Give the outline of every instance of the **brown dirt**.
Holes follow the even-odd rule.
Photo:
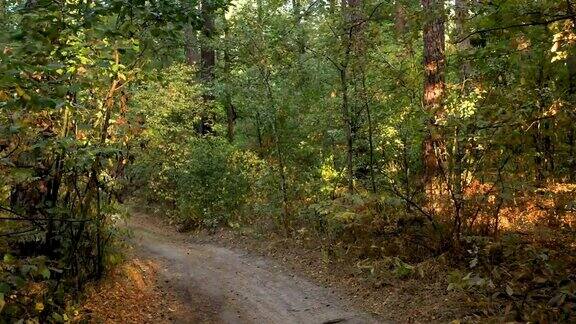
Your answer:
[[[196,318],[174,318],[173,321],[183,323],[366,323],[383,323],[383,320],[367,313],[359,311],[350,306],[347,300],[328,285],[321,285],[314,283],[276,262],[232,248],[226,248],[216,243],[201,243],[199,239],[188,234],[178,234],[173,228],[160,224],[156,219],[137,214],[130,220],[128,225],[134,232],[134,250],[137,255],[159,263],[158,277],[166,283],[164,289],[175,294],[178,298],[178,302],[185,305],[190,313],[196,314]]]
[[[448,283],[446,279],[449,268],[444,259],[440,258],[417,265],[419,274],[401,280],[392,276],[381,275],[380,267],[378,263],[371,262],[327,257],[321,243],[298,237],[286,238],[270,233],[257,235],[249,230],[220,229],[214,232],[200,231],[175,236],[186,238],[187,242],[193,242],[194,246],[226,247],[241,255],[248,256],[253,260],[259,260],[253,255],[258,255],[261,260],[274,260],[273,266],[282,268],[282,272],[287,273],[291,276],[302,277],[313,282],[329,295],[335,296],[339,302],[375,315],[379,322],[425,323],[436,322],[449,322],[456,319],[478,321],[483,314],[474,314],[479,307],[471,297],[461,292],[447,291]],[[174,235],[174,226],[161,221],[157,218],[139,214],[132,222],[149,229],[169,235]],[[316,323],[313,321],[300,321],[304,323]],[[277,321],[282,324],[287,321]]]
[[[184,305],[177,296],[166,289],[158,273],[160,265],[153,260],[130,255],[128,260],[121,265],[113,269],[103,281],[87,286],[84,302],[82,306],[84,320],[94,323],[169,323],[176,321],[180,318],[197,318],[190,308]]]
[[[461,292],[447,291],[448,283],[446,279],[449,268],[442,258],[416,265],[423,272],[405,279],[400,279],[390,275],[388,269],[382,269],[378,262],[331,258],[327,260],[326,253],[317,242],[308,242],[292,238],[288,239],[271,234],[264,237],[254,238],[249,234],[223,229],[211,234],[205,232],[195,233],[196,239],[232,247],[241,248],[252,253],[257,253],[265,257],[273,259],[287,266],[293,271],[307,277],[337,294],[345,297],[353,306],[375,314],[385,321],[405,323],[444,323],[459,319],[477,321],[479,317],[473,314],[478,307],[473,298]],[[389,275],[380,275],[384,271]]]

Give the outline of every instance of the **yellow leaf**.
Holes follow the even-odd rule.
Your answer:
[[[21,97],[25,95],[25,91],[19,86],[17,84],[16,89],[16,91],[18,95],[19,96]]]

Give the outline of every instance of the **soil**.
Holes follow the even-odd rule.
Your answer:
[[[420,270],[406,278],[399,278],[390,275],[389,268],[380,266],[379,261],[366,259],[360,260],[353,256],[343,258],[327,257],[323,242],[305,237],[293,237],[287,238],[272,232],[256,234],[250,230],[246,231],[222,228],[213,232],[204,230],[192,233],[196,242],[208,243],[245,251],[278,262],[294,272],[326,288],[354,307],[374,315],[383,322],[398,323],[446,323],[455,321],[474,322],[481,322],[486,318],[487,314],[477,312],[479,308],[477,296],[461,291],[448,291],[448,273],[454,270],[443,256],[414,265]]]
[[[181,300],[178,295],[171,291],[159,275],[159,263],[152,259],[143,258],[130,254],[124,263],[114,268],[102,281],[90,284],[86,289],[81,311],[78,317],[71,322],[110,323],[124,323],[128,324],[153,323],[171,323],[180,318],[187,318],[189,323],[198,323],[202,314]]]
[[[384,319],[376,315],[354,308],[347,298],[329,284],[320,284],[305,277],[290,267],[289,262],[283,265],[268,258],[236,248],[224,247],[229,241],[225,240],[208,242],[205,236],[177,233],[174,228],[161,223],[157,219],[141,214],[135,214],[128,222],[128,227],[133,230],[134,255],[141,259],[150,260],[158,265],[157,280],[162,283],[159,287],[163,295],[168,296],[172,294],[175,298],[171,304],[182,305],[186,311],[175,311],[170,314],[170,322],[179,323],[384,323]],[[166,316],[159,315],[158,321],[166,320]]]

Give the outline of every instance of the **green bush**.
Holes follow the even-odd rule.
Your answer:
[[[135,107],[133,114],[142,118],[142,132],[140,140],[140,147],[135,153],[135,161],[128,170],[131,180],[138,189],[135,194],[142,199],[161,206],[165,214],[176,217],[188,227],[203,226],[211,227],[227,223],[238,208],[243,205],[248,188],[247,171],[244,161],[238,162],[240,156],[226,140],[217,135],[224,129],[219,122],[222,116],[216,105],[202,99],[202,90],[195,81],[194,72],[191,68],[178,65],[159,73],[156,81],[150,82],[136,93],[131,104]],[[211,119],[212,133],[202,135],[197,128],[203,118]]]

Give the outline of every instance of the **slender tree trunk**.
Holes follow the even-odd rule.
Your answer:
[[[377,191],[376,183],[375,178],[375,167],[374,154],[373,131],[373,127],[371,113],[370,105],[366,103],[366,110],[368,122],[369,139],[370,159],[370,169],[371,185],[373,193],[376,193]]]
[[[184,26],[185,49],[185,53],[187,64],[191,66],[196,66],[200,61],[200,54],[198,50],[198,41],[197,37],[196,32],[190,25]]]
[[[444,116],[444,102],[446,94],[445,71],[446,67],[445,54],[445,31],[444,0],[422,0],[422,4],[424,11],[427,15],[425,19],[423,31],[424,55],[424,98],[423,102],[424,108],[429,116],[427,133],[423,145],[424,175],[424,184],[431,185],[441,166],[442,156],[445,151],[445,146],[437,122]]]
[[[255,119],[256,128],[257,142],[258,140],[259,150],[261,154],[263,150],[263,139],[262,135],[261,116],[258,110],[256,110],[256,115],[255,113],[256,121]]]
[[[408,199],[405,200],[405,209],[406,213],[410,213],[412,209],[409,200],[412,199],[411,178],[410,170],[409,151],[410,151],[408,139],[406,135],[403,133],[401,138],[402,144],[402,161],[404,170],[405,190],[405,194]]]
[[[570,159],[569,163],[570,169],[569,173],[569,178],[572,182],[576,181],[576,130],[574,126],[571,126],[568,133],[567,137],[567,141],[569,146],[569,155]]]
[[[546,120],[538,120],[532,128],[532,135],[534,142],[534,148],[536,153],[534,159],[536,169],[535,172],[535,178],[537,186],[543,186],[546,176],[546,172],[548,161],[547,146],[549,141],[546,137],[550,137],[546,134],[547,127],[548,128]],[[543,89],[546,85],[546,78],[544,67],[546,57],[542,54],[542,60],[540,61],[538,73],[536,81],[536,89]],[[538,116],[544,115],[546,97],[545,99],[539,90],[536,93],[537,98],[536,105]]]
[[[256,0],[257,12],[257,16],[258,22],[261,26],[262,25],[264,16],[264,10],[262,0]]]
[[[337,1],[335,0],[328,0],[328,9],[330,14],[332,14],[332,15],[337,13]]]
[[[262,117],[259,110],[259,107],[255,107],[255,118],[256,134],[258,143],[259,151],[258,151],[261,157],[264,152],[263,142],[262,123]],[[262,0],[255,0],[257,12],[257,19],[259,29],[263,28],[264,11],[263,4]],[[261,36],[260,34],[256,36]]]
[[[296,40],[298,49],[298,53],[301,55],[305,53],[306,49],[306,45],[305,34],[301,22],[301,12],[302,8],[301,3],[302,0],[292,0],[292,4],[293,10],[294,20],[296,35]]]
[[[229,87],[230,83],[230,69],[231,61],[229,47],[229,28],[225,13],[223,13],[222,18],[224,26],[224,70],[223,72],[225,81],[225,85],[226,89],[225,92],[224,105],[226,110],[227,116],[227,135],[229,142],[233,142],[235,134],[235,125],[237,116],[235,108],[232,101],[232,97],[230,93]]]
[[[282,221],[284,229],[287,234],[289,226],[288,221],[290,214],[288,206],[289,202],[287,183],[286,173],[285,168],[284,155],[281,147],[279,134],[276,125],[276,119],[272,121],[272,128],[278,161],[278,168],[280,179],[280,189],[282,197]]]
[[[215,33],[214,9],[209,0],[203,0],[201,8],[201,15],[203,20],[202,33],[205,39],[203,41],[201,47],[201,74],[202,80],[208,84],[214,80],[214,70],[216,57],[215,50],[212,43]]]
[[[576,154],[575,156],[576,148],[576,114],[574,113],[570,115],[572,121],[568,131],[567,141],[569,146],[569,153],[570,157],[569,166],[569,177],[571,181],[576,181]],[[566,64],[568,73],[568,88],[569,100],[574,100],[576,97],[576,56],[573,49],[572,51],[568,56]],[[573,31],[576,32],[576,19],[574,6],[571,0],[566,0],[567,7],[569,15],[571,16]]]
[[[469,37],[463,37],[467,34],[466,21],[468,18],[469,4],[469,0],[455,0],[455,11],[456,19],[455,24],[456,34],[458,39],[464,39],[457,44],[459,50],[461,54],[467,55],[472,48],[471,43]],[[471,74],[472,70],[470,60],[465,59],[461,62],[460,69],[460,81],[466,88],[466,84]]]
[[[454,212],[454,229],[455,233],[460,233],[462,226],[462,213],[464,205],[462,180],[464,156],[461,140],[460,126],[459,124],[454,127],[452,154],[451,155],[452,166],[451,189]],[[467,34],[466,21],[468,19],[469,3],[470,0],[455,0],[455,30],[457,39],[465,39],[459,42],[457,46],[462,57],[468,55],[472,48],[469,38],[463,37]],[[472,89],[470,81],[472,67],[470,61],[466,57],[460,63],[459,80],[462,85],[461,90],[464,97],[468,96]]]
[[[272,130],[272,134],[274,138],[274,144],[278,161],[278,171],[280,179],[280,192],[282,196],[282,222],[286,235],[289,231],[289,221],[290,213],[288,205],[289,204],[288,189],[285,165],[285,158],[280,139],[280,136],[277,125],[278,117],[278,111],[277,113],[278,106],[270,83],[269,74],[266,66],[260,66],[260,73],[264,83],[269,103],[274,110],[273,119],[271,122]]]
[[[406,0],[397,0],[396,3],[394,19],[394,28],[396,36],[400,43],[402,43],[405,50],[405,54],[401,54],[400,57],[405,57],[412,58],[414,55],[414,49],[411,38],[407,37],[408,29],[409,25],[406,13],[407,7]]]
[[[354,165],[353,161],[354,147],[354,130],[351,112],[348,87],[349,79],[348,74],[350,66],[352,52],[355,47],[355,35],[357,20],[359,16],[359,10],[360,0],[341,0],[341,11],[343,22],[343,34],[341,37],[341,41],[344,52],[344,57],[343,62],[339,68],[342,97],[341,111],[344,124],[347,149],[347,170],[348,174],[347,181],[347,187],[349,192],[353,192],[354,188]]]
[[[216,55],[215,50],[212,43],[215,35],[214,8],[210,0],[203,0],[201,7],[201,15],[203,20],[202,33],[204,38],[201,44],[200,56],[201,60],[201,78],[206,87],[211,88],[214,79]],[[209,115],[205,112],[202,113],[199,128],[199,134],[204,135],[212,132]],[[204,100],[207,104],[214,99],[210,89],[208,93],[204,94]]]
[[[396,1],[394,20],[394,29],[397,37],[402,37],[406,34],[407,25],[406,12],[405,14],[406,9],[404,4],[403,1]]]
[[[370,169],[370,174],[371,188],[373,193],[377,192],[375,177],[375,167],[374,152],[373,129],[373,124],[371,111],[370,102],[368,95],[368,90],[366,84],[366,75],[364,69],[362,65],[360,65],[360,69],[362,86],[362,96],[364,103],[364,107],[366,111],[367,120],[368,124],[368,137],[369,147]]]
[[[348,92],[348,85],[347,68],[343,67],[340,71],[340,79],[342,95],[342,103],[341,108],[344,124],[347,148],[347,170],[348,174],[347,181],[347,187],[349,192],[353,192],[354,188],[353,180],[354,178],[353,153],[353,141],[352,124],[349,105]]]
[[[193,27],[191,22],[187,22],[183,29],[184,35],[184,46],[186,61],[188,65],[196,67],[200,62],[199,42],[197,32]],[[189,1],[183,0],[181,4],[182,9],[191,17],[198,15],[198,8],[195,6],[191,7]]]
[[[4,22],[7,16],[6,5],[6,0],[0,0],[0,21]],[[2,24],[1,22],[0,24]]]

